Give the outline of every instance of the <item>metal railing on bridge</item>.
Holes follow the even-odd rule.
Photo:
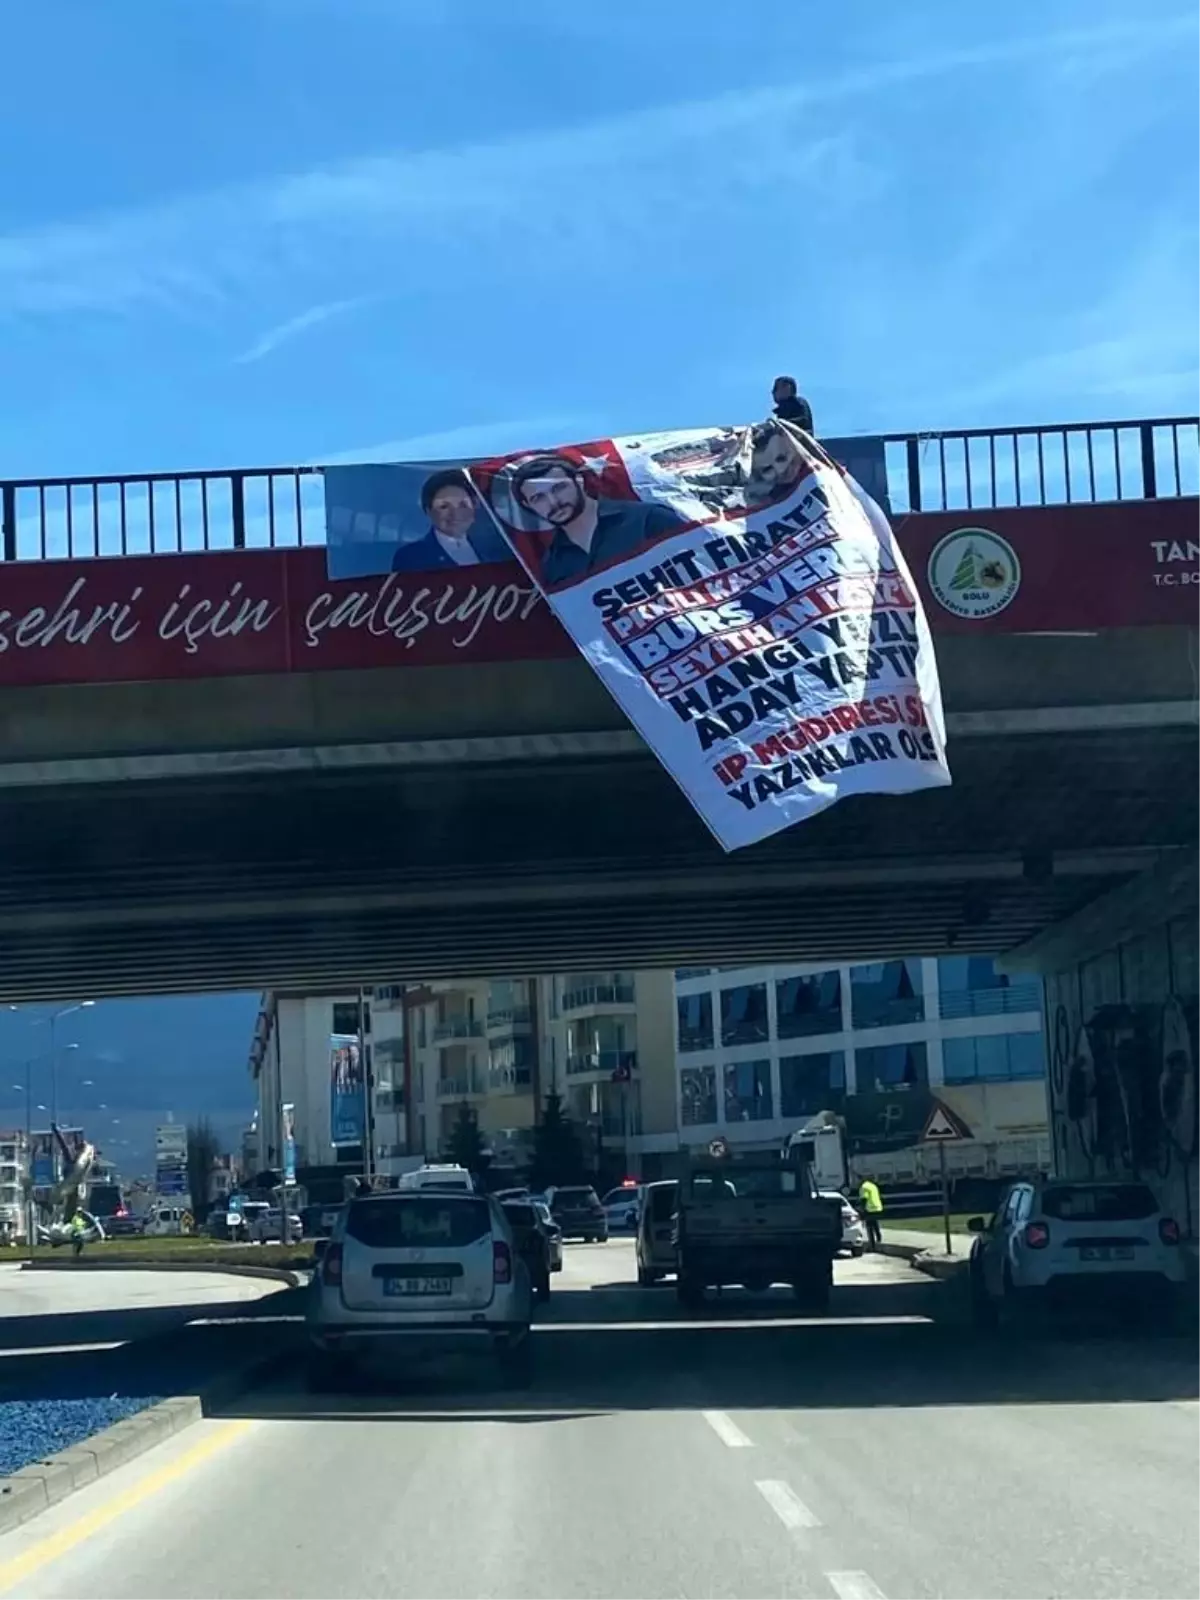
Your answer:
[[[0,481],[0,556],[7,561],[216,550],[318,546],[325,542],[324,501],[320,465],[210,471]],[[1194,495],[1200,492],[1200,420],[1184,417],[878,436],[884,453],[893,513],[1088,503]]]

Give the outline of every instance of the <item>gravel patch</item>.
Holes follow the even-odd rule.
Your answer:
[[[77,1444],[112,1425],[156,1403],[160,1396],[111,1395],[103,1398],[64,1398],[27,1401],[11,1399],[0,1401],[0,1476],[4,1476]]]

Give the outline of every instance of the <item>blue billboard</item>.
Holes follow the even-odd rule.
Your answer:
[[[360,1145],[365,1142],[366,1125],[365,1088],[365,1070],[359,1039],[356,1035],[330,1034],[331,1143],[334,1147]]]

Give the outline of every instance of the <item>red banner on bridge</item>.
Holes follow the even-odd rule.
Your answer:
[[[0,686],[127,681],[571,657],[576,651],[516,563],[335,582],[328,580],[323,547],[0,564]],[[1200,584],[1196,499],[932,513],[897,517],[898,539],[922,593],[932,631],[938,633],[1093,631],[1117,627],[1196,624]]]

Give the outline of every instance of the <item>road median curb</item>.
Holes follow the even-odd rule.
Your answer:
[[[275,1372],[293,1353],[286,1348],[263,1354],[233,1370],[219,1374],[198,1393],[170,1397],[116,1423],[77,1444],[0,1479],[0,1536],[22,1525],[82,1488],[104,1477],[205,1417],[211,1408],[227,1403]]]
[[[885,1240],[879,1247],[879,1252],[888,1256],[906,1261],[915,1269],[939,1281],[951,1278],[968,1265],[968,1257],[961,1255],[946,1256],[943,1252],[931,1250],[925,1246],[891,1243]]]
[[[156,1261],[127,1257],[122,1259],[90,1260],[27,1260],[21,1263],[22,1271],[92,1272],[117,1271],[182,1272],[219,1274],[264,1279],[282,1283],[294,1288],[302,1285],[301,1269],[262,1265],[200,1261]]]

